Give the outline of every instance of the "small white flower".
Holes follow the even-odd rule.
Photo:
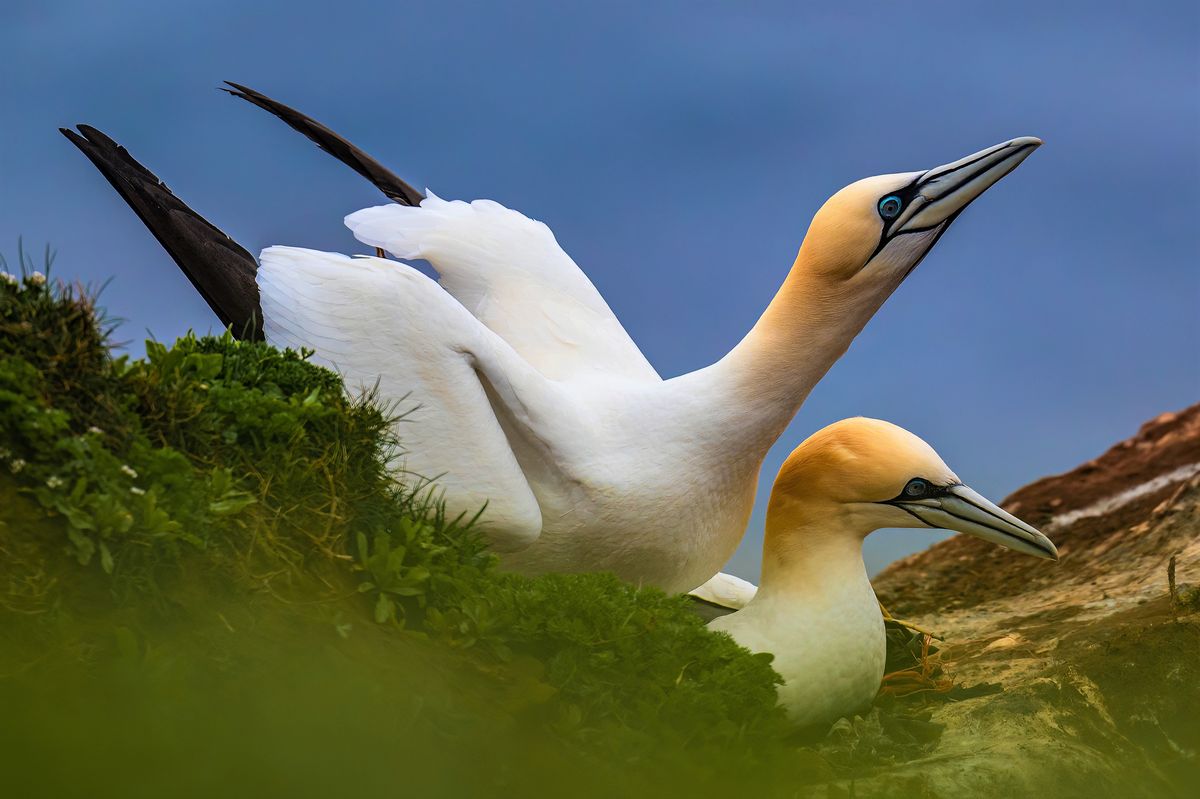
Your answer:
[[[18,278],[14,275],[7,272],[0,271],[0,282],[6,283],[14,286],[18,284]]]
[[[26,461],[18,458],[13,460],[10,464],[10,469],[13,474],[21,472],[24,468],[26,464]]]
[[[28,282],[35,286],[41,286],[45,284],[46,280],[46,276],[39,271],[33,271],[28,277]]]
[[[103,435],[104,431],[100,428],[93,425],[88,428],[87,433],[94,435]]]
[[[129,477],[135,479],[139,476],[133,468],[126,464],[124,464],[120,467],[120,471]]]
[[[46,482],[46,486],[51,489],[55,489],[59,488],[64,484],[64,480],[58,476],[51,476]]]
[[[11,455],[11,451],[6,448],[0,448],[0,460],[4,460],[8,459]]]
[[[145,495],[146,491],[143,489],[135,486],[130,488],[130,492],[135,495],[140,496]]]

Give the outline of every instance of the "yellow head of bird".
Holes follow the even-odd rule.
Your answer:
[[[966,533],[1037,557],[1058,559],[1054,545],[1041,533],[967,487],[928,444],[907,430],[884,421],[859,417],[836,422],[810,436],[785,461],[776,480],[768,507],[767,530],[768,546],[792,548],[786,540],[799,531],[826,528],[863,536],[884,527],[935,527]]]
[[[1022,137],[999,144],[953,162],[924,171],[876,176],[857,181],[834,194],[815,215],[802,246],[799,261],[815,274],[844,280],[859,277],[899,284],[915,267],[967,205],[1019,165],[1042,141],[1032,137]]]

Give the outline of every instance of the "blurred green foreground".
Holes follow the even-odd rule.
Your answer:
[[[337,376],[296,354],[225,338],[183,338],[170,347],[150,340],[143,360],[112,357],[106,324],[85,291],[53,286],[23,262],[21,277],[0,275],[0,773],[5,796],[580,796],[756,794],[762,796],[933,796],[917,770],[855,793],[855,781],[891,764],[931,761],[941,729],[918,704],[888,703],[824,736],[804,737],[789,729],[774,701],[777,678],[768,661],[705,629],[684,599],[626,585],[607,575],[524,577],[499,573],[479,534],[487,519],[446,519],[431,488],[401,489],[388,475],[403,454],[390,407],[347,397]]]
[[[27,268],[25,276],[0,282],[0,689],[4,720],[0,753],[6,782],[40,795],[323,795],[419,788],[424,794],[606,792],[633,784],[703,785],[777,765],[787,731],[774,704],[775,675],[768,662],[705,630],[682,599],[624,585],[606,574],[526,578],[498,573],[477,532],[483,521],[444,518],[433,492],[401,489],[388,476],[388,462],[400,454],[387,407],[347,398],[337,377],[296,354],[222,338],[184,338],[169,348],[151,340],[144,361],[111,357],[106,327],[83,292],[53,287]]]

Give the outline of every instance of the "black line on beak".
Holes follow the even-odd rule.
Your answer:
[[[938,507],[937,510],[953,518],[992,530],[1008,538],[1022,543],[1054,558],[1058,557],[1053,552],[1043,547],[1035,540],[1031,540],[1018,535],[1006,529],[994,526],[983,521],[959,515],[944,507]],[[948,529],[937,525],[933,525],[903,503],[895,501],[886,503],[898,507],[916,518],[926,525],[938,529]],[[958,494],[952,494],[958,499],[982,512],[987,516],[994,519],[998,518],[991,511],[972,502],[968,499]]]

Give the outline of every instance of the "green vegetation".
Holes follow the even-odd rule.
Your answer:
[[[306,362],[306,355],[220,337],[185,337],[169,347],[149,340],[144,360],[111,356],[108,326],[80,288],[56,287],[24,264],[23,275],[0,280],[0,690],[27,731],[4,744],[14,763],[33,764],[75,739],[88,769],[114,763],[112,748],[153,746],[170,763],[162,736],[146,741],[148,728],[186,748],[203,744],[235,765],[244,759],[252,731],[286,741],[306,729],[324,743],[304,738],[312,756],[353,743],[409,765],[404,780],[470,788],[494,780],[547,787],[559,779],[601,789],[605,777],[695,783],[772,768],[789,744],[769,662],[706,630],[684,599],[630,586],[602,574],[529,578],[501,573],[481,543],[477,520],[446,518],[431,487],[403,488],[389,478],[388,464],[401,453],[390,414],[370,397],[349,399],[335,374]],[[390,768],[377,764],[351,781],[386,786]],[[477,773],[456,752],[503,762]],[[291,721],[284,730],[263,721],[285,711]],[[232,718],[238,734],[223,738],[216,730]],[[263,757],[280,761],[285,753],[269,745]],[[340,719],[343,731],[323,730],[329,718]],[[114,774],[116,793],[131,785]]]
[[[170,346],[148,340],[144,359],[112,355],[109,324],[86,290],[53,284],[22,258],[20,277],[0,272],[0,709],[0,769],[29,795],[344,795],[354,791],[534,795],[695,794],[721,790],[792,796],[803,784],[842,779],[929,753],[942,729],[895,695],[865,718],[844,721],[819,743],[796,735],[777,706],[771,662],[706,629],[685,598],[630,586],[607,574],[521,576],[500,572],[479,534],[483,519],[448,518],[432,485],[401,486],[391,477],[403,453],[394,412],[370,397],[349,398],[336,374],[307,362],[307,355],[221,337],[186,336]],[[892,667],[912,671],[902,684],[929,697],[949,687],[910,632],[891,628]]]

